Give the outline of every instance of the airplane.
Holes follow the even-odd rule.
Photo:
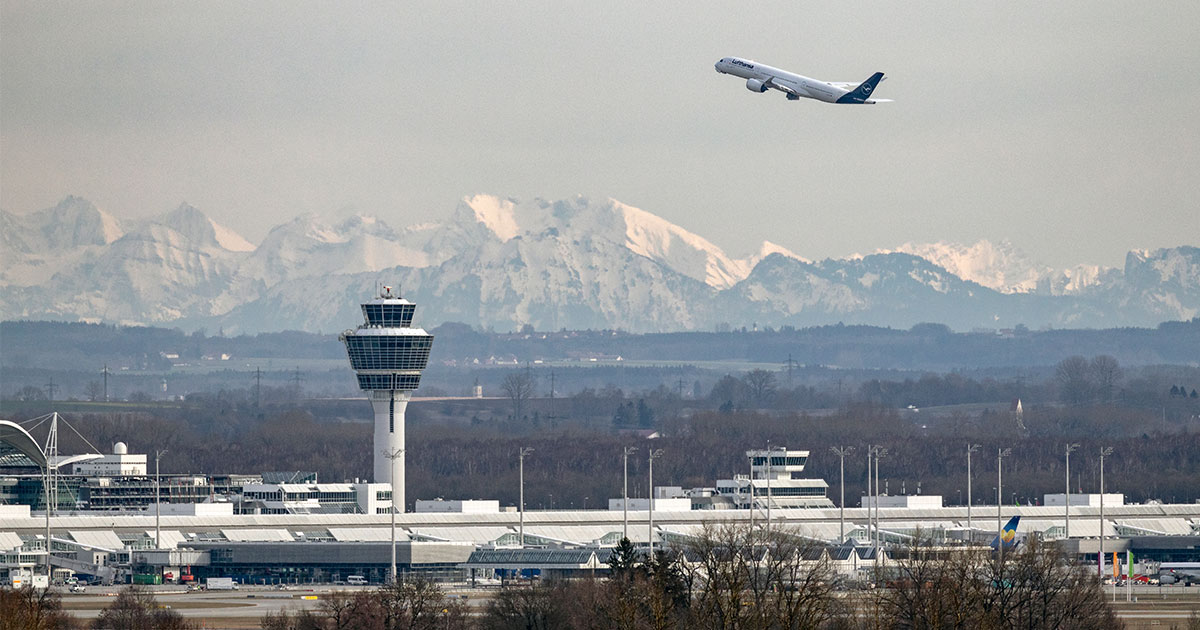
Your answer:
[[[889,99],[873,99],[869,98],[876,87],[884,78],[884,73],[878,71],[862,83],[849,83],[827,82],[798,75],[753,61],[735,57],[726,57],[716,62],[715,68],[718,73],[729,74],[746,79],[746,88],[754,92],[763,93],[770,89],[774,89],[784,92],[788,100],[797,100],[802,97],[837,104],[873,104],[881,102],[893,102]]]
[[[1006,549],[1014,548],[1020,543],[1016,536],[1016,529],[1020,519],[1020,515],[1016,515],[1011,518],[1003,528],[1000,535],[994,538],[990,544],[993,549],[998,549],[1001,544],[1001,540],[1003,540],[1003,547]]]
[[[1159,579],[1161,584],[1167,584],[1182,583],[1189,585],[1200,583],[1200,563],[1182,562],[1167,562],[1161,564],[1159,568]]]

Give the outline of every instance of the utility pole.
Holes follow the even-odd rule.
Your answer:
[[[550,387],[549,398],[554,400],[555,396],[555,372],[551,369],[550,376]]]
[[[638,447],[630,447],[628,446],[623,448],[624,473],[623,492],[623,538],[628,539],[628,460],[630,455],[636,453]]]
[[[54,382],[52,376],[46,386],[47,393],[47,397],[49,401],[55,401],[55,392],[57,388]]]
[[[161,484],[160,479],[159,463],[161,456],[167,453],[167,449],[160,449],[155,451],[155,545],[155,549],[161,549],[160,522],[161,503],[160,490]]]
[[[967,449],[967,498],[968,534],[968,543],[974,536],[972,517],[972,485],[971,462],[971,455],[979,449],[982,445],[974,444],[968,444]]]
[[[525,457],[535,450],[531,447],[519,447],[519,483],[520,487],[519,492],[520,537],[520,547],[523,549],[525,545],[524,528],[524,493],[523,470],[523,464]]]
[[[854,446],[843,446],[841,447],[830,447],[831,452],[839,457],[840,481],[839,523],[839,544],[845,542],[844,515],[845,488],[844,477],[844,462],[845,456],[854,450]]]
[[[653,462],[663,454],[662,449],[650,450],[648,461],[649,461],[649,485],[650,489],[649,500],[648,525],[649,531],[649,558],[653,560],[653,554],[654,550],[653,543],[653,536],[654,532],[653,523],[654,496],[653,475]]]
[[[255,376],[255,405],[256,409],[261,408],[261,381],[262,375],[260,367],[256,367]]]
[[[1070,539],[1070,476],[1069,469],[1070,454],[1079,448],[1079,443],[1070,443],[1066,445],[1065,453],[1066,461],[1065,468],[1066,466],[1065,506],[1065,523],[1064,538]]]
[[[997,496],[997,539],[998,561],[1002,566],[1003,560],[1003,552],[1004,546],[1002,518],[1002,499],[1003,495],[1002,488],[1002,462],[1004,458],[1011,455],[1011,449],[998,449],[998,456],[997,463],[998,467]]]
[[[793,369],[798,367],[798,363],[793,360],[791,352],[789,354],[786,363],[787,376],[789,388],[793,382]]]
[[[1103,581],[1104,539],[1105,541],[1104,522],[1104,458],[1112,454],[1113,450],[1111,447],[1103,447],[1100,451],[1100,495],[1099,516],[1100,520],[1099,525],[1099,541],[1098,566],[1099,576]]]
[[[395,491],[394,484],[397,477],[395,468],[397,460],[402,457],[405,450],[404,448],[397,448],[393,450],[384,450],[384,456],[391,462],[391,473],[390,477],[392,481],[388,484],[392,487],[390,495],[390,538],[391,556],[390,577],[391,583],[395,584],[397,580],[397,558],[396,539],[395,516],[397,511],[396,500],[397,494]]]
[[[299,367],[297,366],[294,371],[292,379],[291,378],[295,392],[295,394],[298,398],[301,392],[301,387],[302,379]]]

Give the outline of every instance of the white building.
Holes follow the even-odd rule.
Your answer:
[[[74,464],[73,470],[74,474],[80,475],[102,477],[117,477],[126,476],[143,477],[147,475],[147,454],[129,454],[127,446],[124,442],[118,442],[113,445],[113,453],[99,458]]]
[[[876,508],[929,509],[943,507],[943,497],[939,495],[885,495],[877,497],[862,496],[861,507]]]
[[[1093,494],[1085,493],[1070,493],[1069,498],[1070,506],[1091,507],[1099,507],[1101,503],[1101,495],[1097,493]],[[1067,503],[1067,495],[1063,493],[1045,494],[1043,500],[1044,506],[1055,506],[1064,507]],[[1103,498],[1103,505],[1107,507],[1120,506],[1124,505],[1124,495],[1116,493],[1104,493]]]
[[[769,450],[761,449],[745,451],[750,467],[750,475],[736,475],[731,479],[718,480],[716,488],[717,496],[730,498],[738,508],[746,509],[753,505],[757,510],[769,506],[779,508],[833,508],[833,503],[827,496],[828,484],[822,479],[800,478],[807,461],[810,451],[790,450],[780,447]]]
[[[434,500],[419,500],[415,502],[415,513],[456,513],[465,514],[500,513],[499,500],[452,500],[436,499]]]
[[[387,514],[391,507],[391,485],[386,483],[304,483],[300,484],[282,483],[278,484],[252,483],[243,486],[242,505],[240,509],[242,513],[274,514]]]

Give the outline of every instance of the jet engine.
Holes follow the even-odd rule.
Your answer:
[[[766,92],[769,88],[762,80],[751,78],[747,80],[746,85],[747,89],[753,92],[762,93]]]

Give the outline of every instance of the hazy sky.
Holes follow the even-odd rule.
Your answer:
[[[447,217],[463,196],[484,193],[521,198],[613,197],[663,216],[740,256],[767,238],[808,257],[840,256],[913,241],[1007,239],[1043,262],[1121,264],[1127,249],[1200,244],[1200,46],[1196,38],[1200,2],[779,2],[775,3],[655,2],[218,3],[16,2],[0,2],[0,207],[21,214],[51,206],[67,194],[80,195],[122,218],[161,213],[187,201],[257,242],[269,227],[308,211],[332,219],[356,213],[375,214],[398,227]],[[747,57],[828,81],[861,81],[878,69],[889,76],[875,94],[897,102],[872,106],[839,106],[750,92],[734,77],[715,74],[713,62],[727,55]]]

